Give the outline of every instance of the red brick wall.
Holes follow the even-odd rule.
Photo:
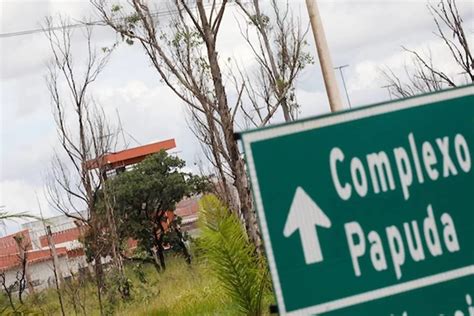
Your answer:
[[[82,228],[75,227],[75,228],[68,229],[58,232],[53,233],[52,236],[53,243],[56,245],[59,244],[66,242],[77,240],[82,236],[82,233],[84,228],[80,227]],[[47,235],[46,237],[45,235],[40,237],[40,241],[41,247],[46,247],[48,246]]]
[[[18,235],[23,236],[23,243],[28,246],[27,249],[32,249],[31,244],[31,239],[28,230],[23,230],[14,234],[10,235],[0,238],[0,256],[3,256],[11,254],[15,254],[19,252],[19,250],[16,242],[13,238]]]

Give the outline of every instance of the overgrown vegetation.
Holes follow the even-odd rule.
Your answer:
[[[193,264],[188,264],[181,258],[181,254],[172,250],[166,253],[168,268],[162,273],[156,273],[154,264],[129,262],[125,267],[126,277],[130,286],[130,296],[125,301],[120,295],[120,291],[113,287],[121,284],[113,278],[120,276],[105,272],[107,289],[106,294],[102,299],[102,309],[97,298],[96,287],[93,275],[86,274],[77,275],[61,284],[61,290],[64,300],[64,309],[66,315],[155,315],[266,315],[269,305],[273,302],[269,274],[264,258],[258,254],[253,244],[248,238],[241,220],[213,195],[207,195],[200,202],[200,236],[196,241]],[[0,314],[4,315],[24,314],[55,315],[60,313],[60,307],[54,288],[28,295],[24,300],[24,304],[16,304],[16,310],[12,309],[7,296],[0,293]]]
[[[208,262],[212,272],[221,283],[226,295],[235,302],[242,313],[248,315],[262,315],[266,307],[264,303],[270,296],[270,278],[264,257],[258,254],[254,245],[247,236],[239,218],[226,207],[215,196],[209,195],[201,199],[200,216],[201,236],[199,246]]]
[[[165,273],[159,274],[155,272],[153,265],[147,264],[139,266],[132,264],[126,266],[126,272],[131,284],[131,299],[126,301],[115,298],[107,297],[104,301],[104,313],[111,315],[181,315],[238,315],[238,310],[235,304],[223,294],[217,279],[211,274],[204,260],[199,260],[189,266],[183,260],[172,255],[168,258],[169,266]],[[93,279],[89,279],[80,284],[76,280],[68,282],[62,288],[65,298],[65,315],[100,315]],[[53,288],[26,297],[24,306],[19,308],[19,312],[28,315],[55,315],[60,313],[60,307]],[[14,313],[9,306],[8,299],[0,293],[0,315],[11,315]],[[75,288],[75,294],[71,293],[71,288]],[[76,296],[75,302],[71,299]]]
[[[163,83],[171,89],[183,102],[190,114],[191,129],[200,142],[220,185],[219,197],[236,213],[242,217],[249,237],[261,253],[262,246],[244,161],[235,134],[241,124],[263,126],[268,125],[281,109],[286,122],[296,118],[299,109],[294,92],[298,76],[308,63],[313,62],[311,57],[306,51],[305,30],[301,28],[298,20],[293,18],[289,4],[278,5],[277,1],[271,1],[268,6],[260,6],[260,1],[169,1],[168,6],[170,14],[165,20],[156,14],[154,6],[149,2],[138,0],[116,3],[104,0],[91,0],[102,20],[115,31],[129,44],[137,43],[142,47],[146,56]],[[230,6],[235,4],[238,13],[242,14],[240,30],[244,39],[249,45],[258,66],[252,70],[236,60],[223,58],[219,54],[222,23]]]
[[[168,315],[241,315],[239,304],[226,294],[227,292],[217,277],[212,272],[211,265],[203,258],[199,258],[189,265],[181,258],[171,255],[168,259],[168,269],[163,273],[157,274],[152,264],[137,265],[133,264],[126,265],[126,273],[131,285],[131,299],[124,301],[117,297],[104,299],[104,313],[111,315],[129,316]],[[80,282],[76,279],[65,283],[62,288],[65,299],[65,315],[100,315],[98,302],[96,297],[94,280],[88,279]],[[24,304],[18,308],[19,315],[56,315],[60,313],[60,308],[54,288],[27,296]],[[5,295],[0,294],[0,315],[14,315]],[[269,306],[263,306],[262,310],[266,310]]]
[[[52,19],[46,19],[45,30],[53,57],[46,80],[52,100],[53,112],[63,155],[54,155],[48,192],[51,205],[65,215],[75,219],[76,225],[86,229],[82,239],[89,263],[94,270],[93,276],[72,279],[63,283],[58,291],[59,302],[50,290],[30,295],[21,307],[23,313],[78,315],[112,314],[135,315],[209,315],[264,314],[268,302],[272,300],[270,284],[244,161],[234,134],[239,124],[262,126],[268,125],[281,109],[285,121],[295,120],[299,110],[295,92],[297,77],[312,59],[306,51],[305,31],[293,16],[288,2],[281,7],[276,0],[261,8],[258,0],[249,2],[235,1],[236,9],[241,15],[240,32],[252,50],[257,64],[256,69],[247,69],[234,60],[219,58],[217,44],[224,15],[232,1],[212,2],[212,7],[199,0],[193,5],[185,1],[169,2],[171,13],[166,28],[144,1],[135,0],[119,5],[101,0],[92,0],[93,4],[105,23],[117,32],[127,44],[139,43],[162,80],[187,106],[193,131],[202,144],[206,155],[215,170],[217,193],[223,202],[212,196],[205,197],[201,206],[202,236],[198,245],[202,256],[193,264],[179,226],[179,219],[172,216],[177,203],[185,196],[205,191],[206,180],[182,172],[184,162],[163,152],[149,158],[113,179],[108,179],[109,166],[104,158],[106,154],[115,151],[118,132],[93,97],[89,90],[106,65],[116,44],[99,52],[92,42],[92,24],[87,24],[84,34],[86,42],[84,64],[76,63],[71,50],[73,34],[66,19],[61,19],[59,27],[55,27]],[[180,249],[187,261],[173,259],[165,264],[165,245],[176,251]],[[131,238],[139,242],[138,252],[129,253],[124,246]],[[102,258],[110,257],[112,262],[102,265]],[[153,267],[161,273],[151,273]]]

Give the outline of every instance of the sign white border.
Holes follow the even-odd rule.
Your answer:
[[[392,295],[470,275],[474,275],[474,265],[469,265],[465,267],[403,283],[382,288],[297,310],[287,313],[283,296],[270,238],[254,162],[251,144],[262,140],[266,140],[287,135],[320,128],[406,109],[421,106],[474,94],[474,85],[464,87],[383,104],[370,106],[345,112],[324,116],[283,125],[246,132],[242,133],[242,138],[249,171],[262,234],[264,238],[264,242],[279,308],[280,315],[306,315],[327,312]]]

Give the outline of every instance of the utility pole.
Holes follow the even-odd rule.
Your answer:
[[[342,79],[343,85],[347,99],[349,108],[351,109],[351,104],[349,96],[346,85],[343,72],[342,69],[349,66],[350,65],[346,65],[348,64],[340,66],[334,68],[334,69],[338,69],[340,73]]]
[[[334,72],[325,35],[319,11],[315,0],[306,0],[306,3],[310,21],[315,41],[317,52],[320,63],[324,81],[329,101],[330,107],[332,112],[343,110],[343,108],[338,89],[337,83]]]

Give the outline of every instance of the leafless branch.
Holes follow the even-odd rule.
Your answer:
[[[405,66],[405,75],[406,79],[402,80],[401,75],[395,73],[390,69],[382,69],[381,71],[383,76],[387,82],[391,93],[398,97],[405,97],[412,96],[417,94],[441,90],[446,88],[458,86],[460,81],[455,77],[458,75],[465,75],[470,82],[474,82],[474,63],[468,39],[464,31],[463,20],[459,12],[456,4],[456,0],[439,0],[438,5],[428,4],[427,7],[431,15],[436,26],[436,31],[434,34],[444,43],[444,47],[448,49],[454,63],[460,70],[454,75],[450,75],[434,63],[431,52],[427,55],[404,47],[402,48],[413,57],[410,67]]]

